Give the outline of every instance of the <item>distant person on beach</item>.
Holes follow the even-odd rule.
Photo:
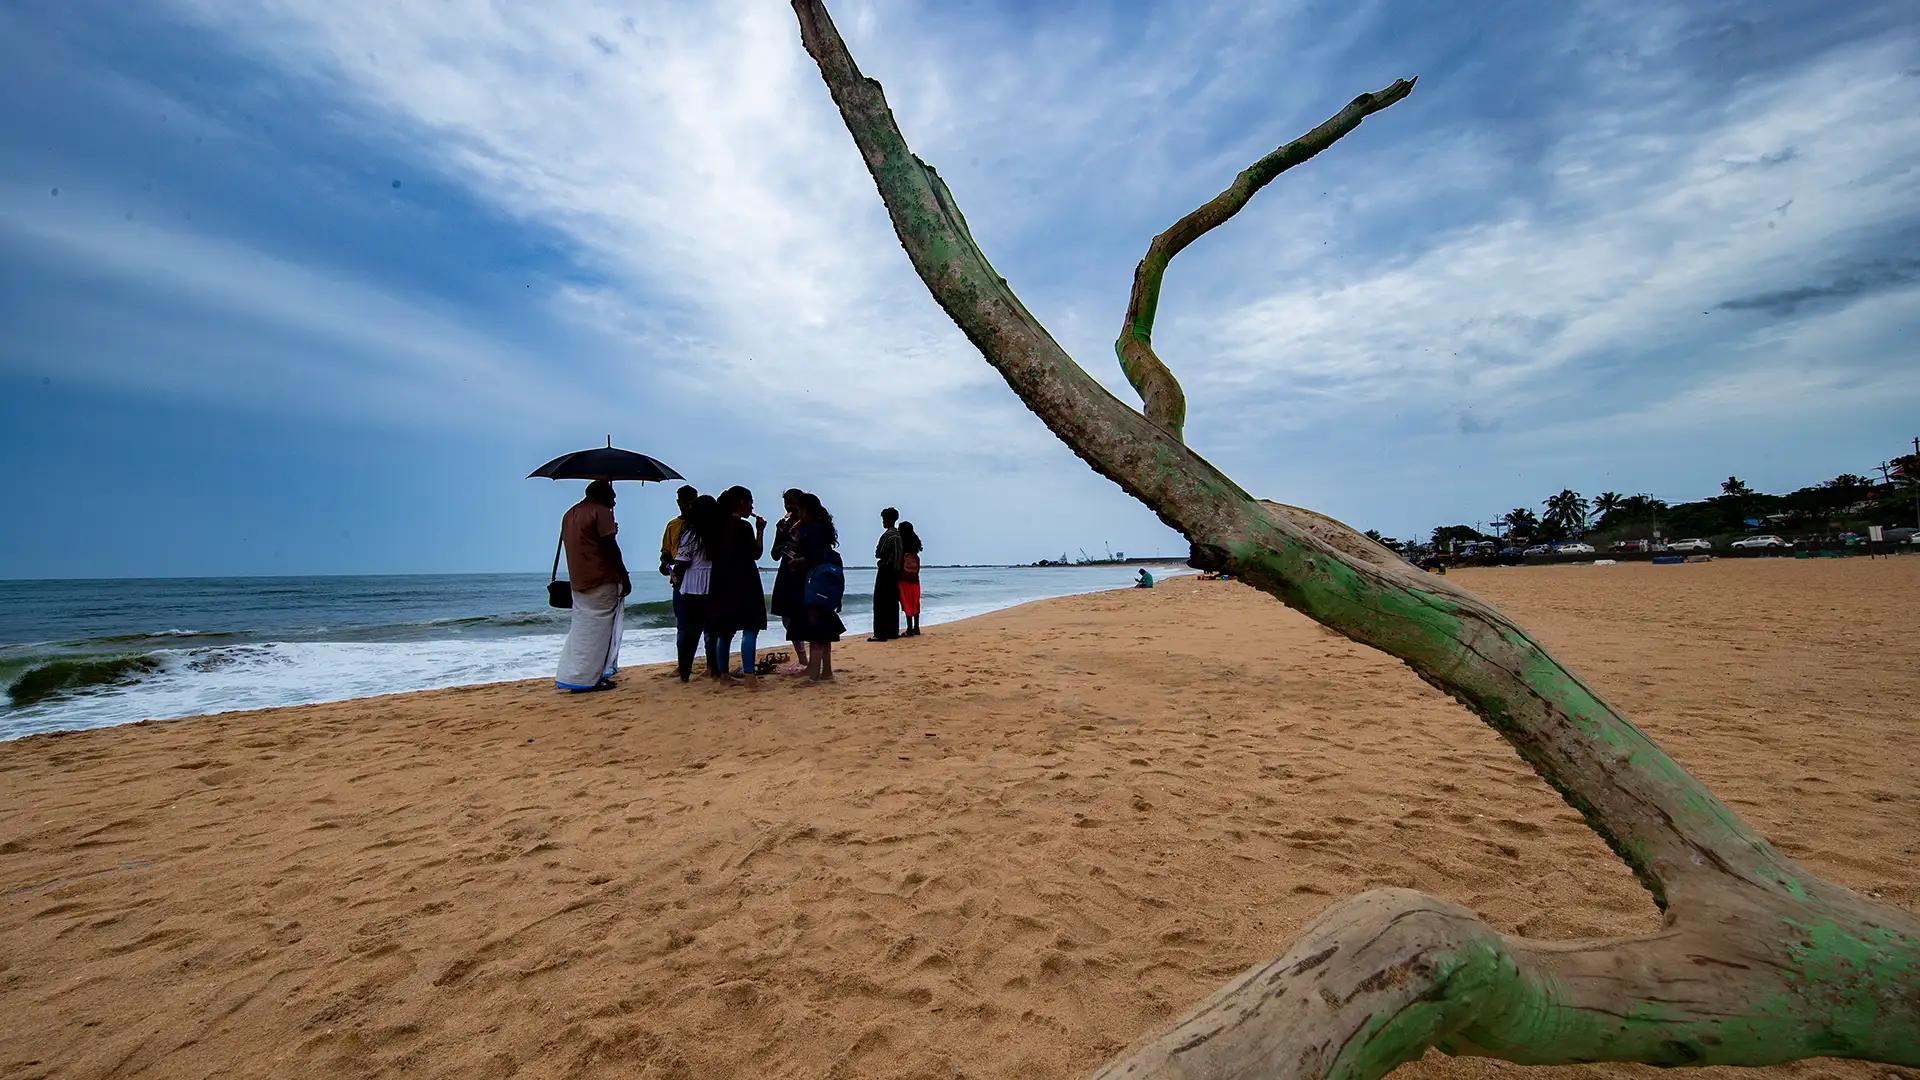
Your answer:
[[[562,650],[555,682],[556,687],[577,693],[613,688],[623,627],[623,599],[632,592],[631,580],[615,538],[617,526],[613,513],[616,498],[612,484],[602,479],[588,483],[583,499],[564,514],[561,526],[561,539],[565,552],[572,595],[570,628]]]
[[[784,674],[798,675],[807,670],[808,654],[804,636],[804,608],[803,599],[805,572],[804,562],[796,547],[794,533],[801,520],[806,493],[795,487],[783,493],[785,514],[776,525],[771,555],[779,563],[771,598],[771,613],[781,618],[786,637],[795,650],[795,662],[782,670]]]
[[[899,526],[902,549],[902,558],[898,584],[900,604],[907,625],[903,636],[918,636],[920,632],[921,593],[919,577],[922,543],[911,523],[902,521]]]
[[[722,521],[715,498],[705,495],[696,497],[683,517],[674,563],[674,571],[679,583],[679,613],[677,617],[677,675],[683,683],[690,681],[693,658],[707,625],[713,568],[712,555],[718,547]],[[706,635],[708,675],[718,679],[720,668],[715,653],[715,639]]]
[[[900,534],[896,526],[899,516],[897,509],[889,507],[881,511],[883,531],[875,547],[876,573],[872,609],[874,631],[868,641],[885,642],[899,637],[899,576],[903,552]]]
[[[1139,569],[1135,584],[1136,588],[1150,589],[1154,587],[1155,580],[1148,570],[1143,567]]]
[[[816,495],[806,494],[803,499],[801,518],[794,531],[792,544],[799,556],[804,572],[802,596],[802,636],[808,647],[807,675],[815,681],[832,680],[831,647],[846,630],[839,615],[844,589],[843,561],[836,550],[838,534],[831,515]]]
[[[758,561],[764,551],[766,520],[754,512],[752,493],[738,484],[725,490],[717,500],[720,513],[720,525],[715,540],[707,626],[707,651],[710,667],[717,654],[719,666],[717,677],[728,678],[732,637],[737,631],[741,636],[741,674],[755,676],[757,634],[767,626],[767,600],[759,576]]]

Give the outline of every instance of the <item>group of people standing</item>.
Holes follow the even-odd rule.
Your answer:
[[[766,519],[755,512],[752,492],[738,485],[710,497],[687,485],[677,491],[679,514],[667,523],[661,539],[659,572],[670,580],[676,631],[677,675],[683,683],[691,680],[694,656],[703,643],[708,677],[717,681],[731,681],[732,640],[740,637],[740,675],[760,675],[758,637],[768,626],[769,606],[794,650],[794,661],[779,670],[819,681],[833,678],[832,647],[847,630],[839,615],[844,593],[844,571],[834,517],[814,494],[789,488],[769,549]],[[570,580],[554,587],[571,589],[573,619],[555,683],[575,693],[612,688],[617,665],[624,598],[632,592],[631,580],[615,539],[612,484],[596,480],[563,519],[561,534]],[[920,538],[892,507],[882,511],[883,532],[877,544],[873,642],[920,634]],[[770,600],[762,586],[757,562],[768,554],[779,562]]]
[[[919,574],[922,545],[912,523],[899,521],[898,510],[889,507],[881,511],[883,532],[876,545],[876,577],[873,603],[874,631],[871,641],[887,641],[903,636],[917,636],[920,632],[920,589]],[[902,614],[906,620],[906,630],[901,629]]]

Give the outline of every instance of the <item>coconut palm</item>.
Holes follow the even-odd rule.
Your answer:
[[[1620,509],[1625,501],[1624,497],[1617,492],[1607,491],[1595,497],[1592,506],[1593,512],[1602,524],[1609,514]]]
[[[1517,507],[1507,513],[1503,519],[1514,539],[1530,538],[1540,530],[1540,521],[1530,509],[1523,507]]]
[[[1546,512],[1541,519],[1542,523],[1565,535],[1577,536],[1584,527],[1589,509],[1588,501],[1570,489],[1564,489],[1543,502]]]

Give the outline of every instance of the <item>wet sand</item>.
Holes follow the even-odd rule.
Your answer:
[[[0,1076],[1067,1077],[1081,1075],[1283,944],[1332,900],[1381,884],[1419,888],[1469,904],[1500,928],[1551,939],[1655,928],[1657,911],[1620,863],[1491,731],[1390,659],[1330,634],[1245,586],[1183,579],[1161,587],[1040,602],[884,645],[846,645],[837,685],[718,690],[632,669],[616,692],[570,698],[526,682],[31,738],[0,749]],[[1920,558],[1482,570],[1455,575],[1524,623],[1786,852],[1842,884],[1920,909]],[[1507,1065],[1431,1054],[1398,1076],[1518,1075]],[[1821,1060],[1763,1071],[1798,1077],[1914,1077],[1884,1066]],[[1652,1074],[1634,1066],[1559,1069],[1564,1076]]]

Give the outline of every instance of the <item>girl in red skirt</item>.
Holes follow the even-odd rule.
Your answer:
[[[901,608],[907,623],[903,636],[918,636],[920,632],[921,590],[919,578],[921,543],[911,523],[902,521],[898,526],[903,550],[903,558],[899,576],[899,591]]]

